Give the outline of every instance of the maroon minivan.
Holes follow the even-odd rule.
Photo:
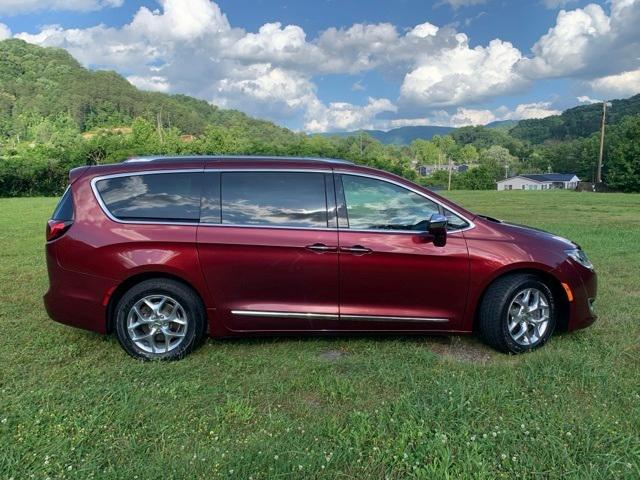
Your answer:
[[[571,330],[589,326],[595,319],[596,274],[580,246],[558,236],[472,213],[424,188],[392,174],[339,160],[265,157],[135,158],[118,164],[76,168],[70,172],[68,187],[47,225],[46,254],[50,287],[43,299],[49,316],[58,322],[102,333],[115,332],[121,345],[131,356],[147,359],[179,359],[191,351],[206,335],[217,337],[271,334],[330,333],[480,333],[486,342],[502,352],[521,353],[543,345],[555,329]]]

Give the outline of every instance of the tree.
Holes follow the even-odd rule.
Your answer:
[[[610,133],[609,138],[610,146],[607,154],[605,181],[612,188],[626,192],[640,192],[640,115],[635,116],[628,117],[623,121]]]
[[[442,157],[442,153],[435,143],[421,139],[417,139],[411,142],[410,149],[411,153],[418,163],[422,165],[435,165]]]
[[[473,168],[455,176],[454,179],[454,188],[458,189],[473,190],[491,190],[496,188],[496,185],[492,170],[486,166],[480,166],[477,168]]]
[[[456,162],[463,164],[473,164],[477,162],[479,158],[478,150],[471,144],[467,144],[458,150],[456,158]]]
[[[518,161],[515,157],[511,155],[507,149],[499,145],[495,145],[482,151],[479,158],[479,162],[490,174],[493,181],[504,178],[505,176],[505,171],[513,172],[517,170],[519,166]]]

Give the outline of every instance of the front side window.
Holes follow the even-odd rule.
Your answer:
[[[309,228],[327,228],[328,224],[325,185],[325,174],[312,172],[277,172],[223,172],[221,176],[222,224]]]
[[[96,188],[104,204],[113,217],[127,221],[195,222],[199,221],[202,173],[198,172],[188,173],[162,173],[131,175],[104,179],[96,182]]]
[[[341,176],[347,210],[348,223],[349,229],[379,230],[413,230],[424,231],[432,214],[441,213],[438,204],[418,194],[400,186],[381,180],[353,175],[344,174]]]
[[[464,229],[469,227],[469,223],[463,219],[459,216],[445,208],[444,213],[447,219],[447,230],[450,231]]]

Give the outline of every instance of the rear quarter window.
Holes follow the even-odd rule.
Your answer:
[[[57,205],[53,212],[51,219],[61,221],[68,221],[73,220],[74,215],[73,204],[72,192],[70,186],[68,186]]]
[[[199,221],[202,183],[202,172],[181,172],[179,173],[156,173],[120,176],[98,180],[95,184],[97,193],[108,212],[117,219],[127,221],[195,222]]]

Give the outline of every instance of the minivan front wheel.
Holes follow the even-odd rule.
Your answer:
[[[123,295],[116,307],[116,331],[119,342],[125,351],[134,357],[144,359],[173,360],[182,358],[196,346],[204,336],[206,324],[204,309],[198,296],[188,287],[181,283],[168,279],[150,279],[142,282],[134,286]]]
[[[490,286],[481,303],[479,314],[479,322],[480,332],[487,343],[500,351],[511,353],[520,353],[532,350],[543,345],[551,335],[556,325],[556,312],[553,293],[547,285],[536,276],[531,274],[517,274],[503,277],[497,280]]]

